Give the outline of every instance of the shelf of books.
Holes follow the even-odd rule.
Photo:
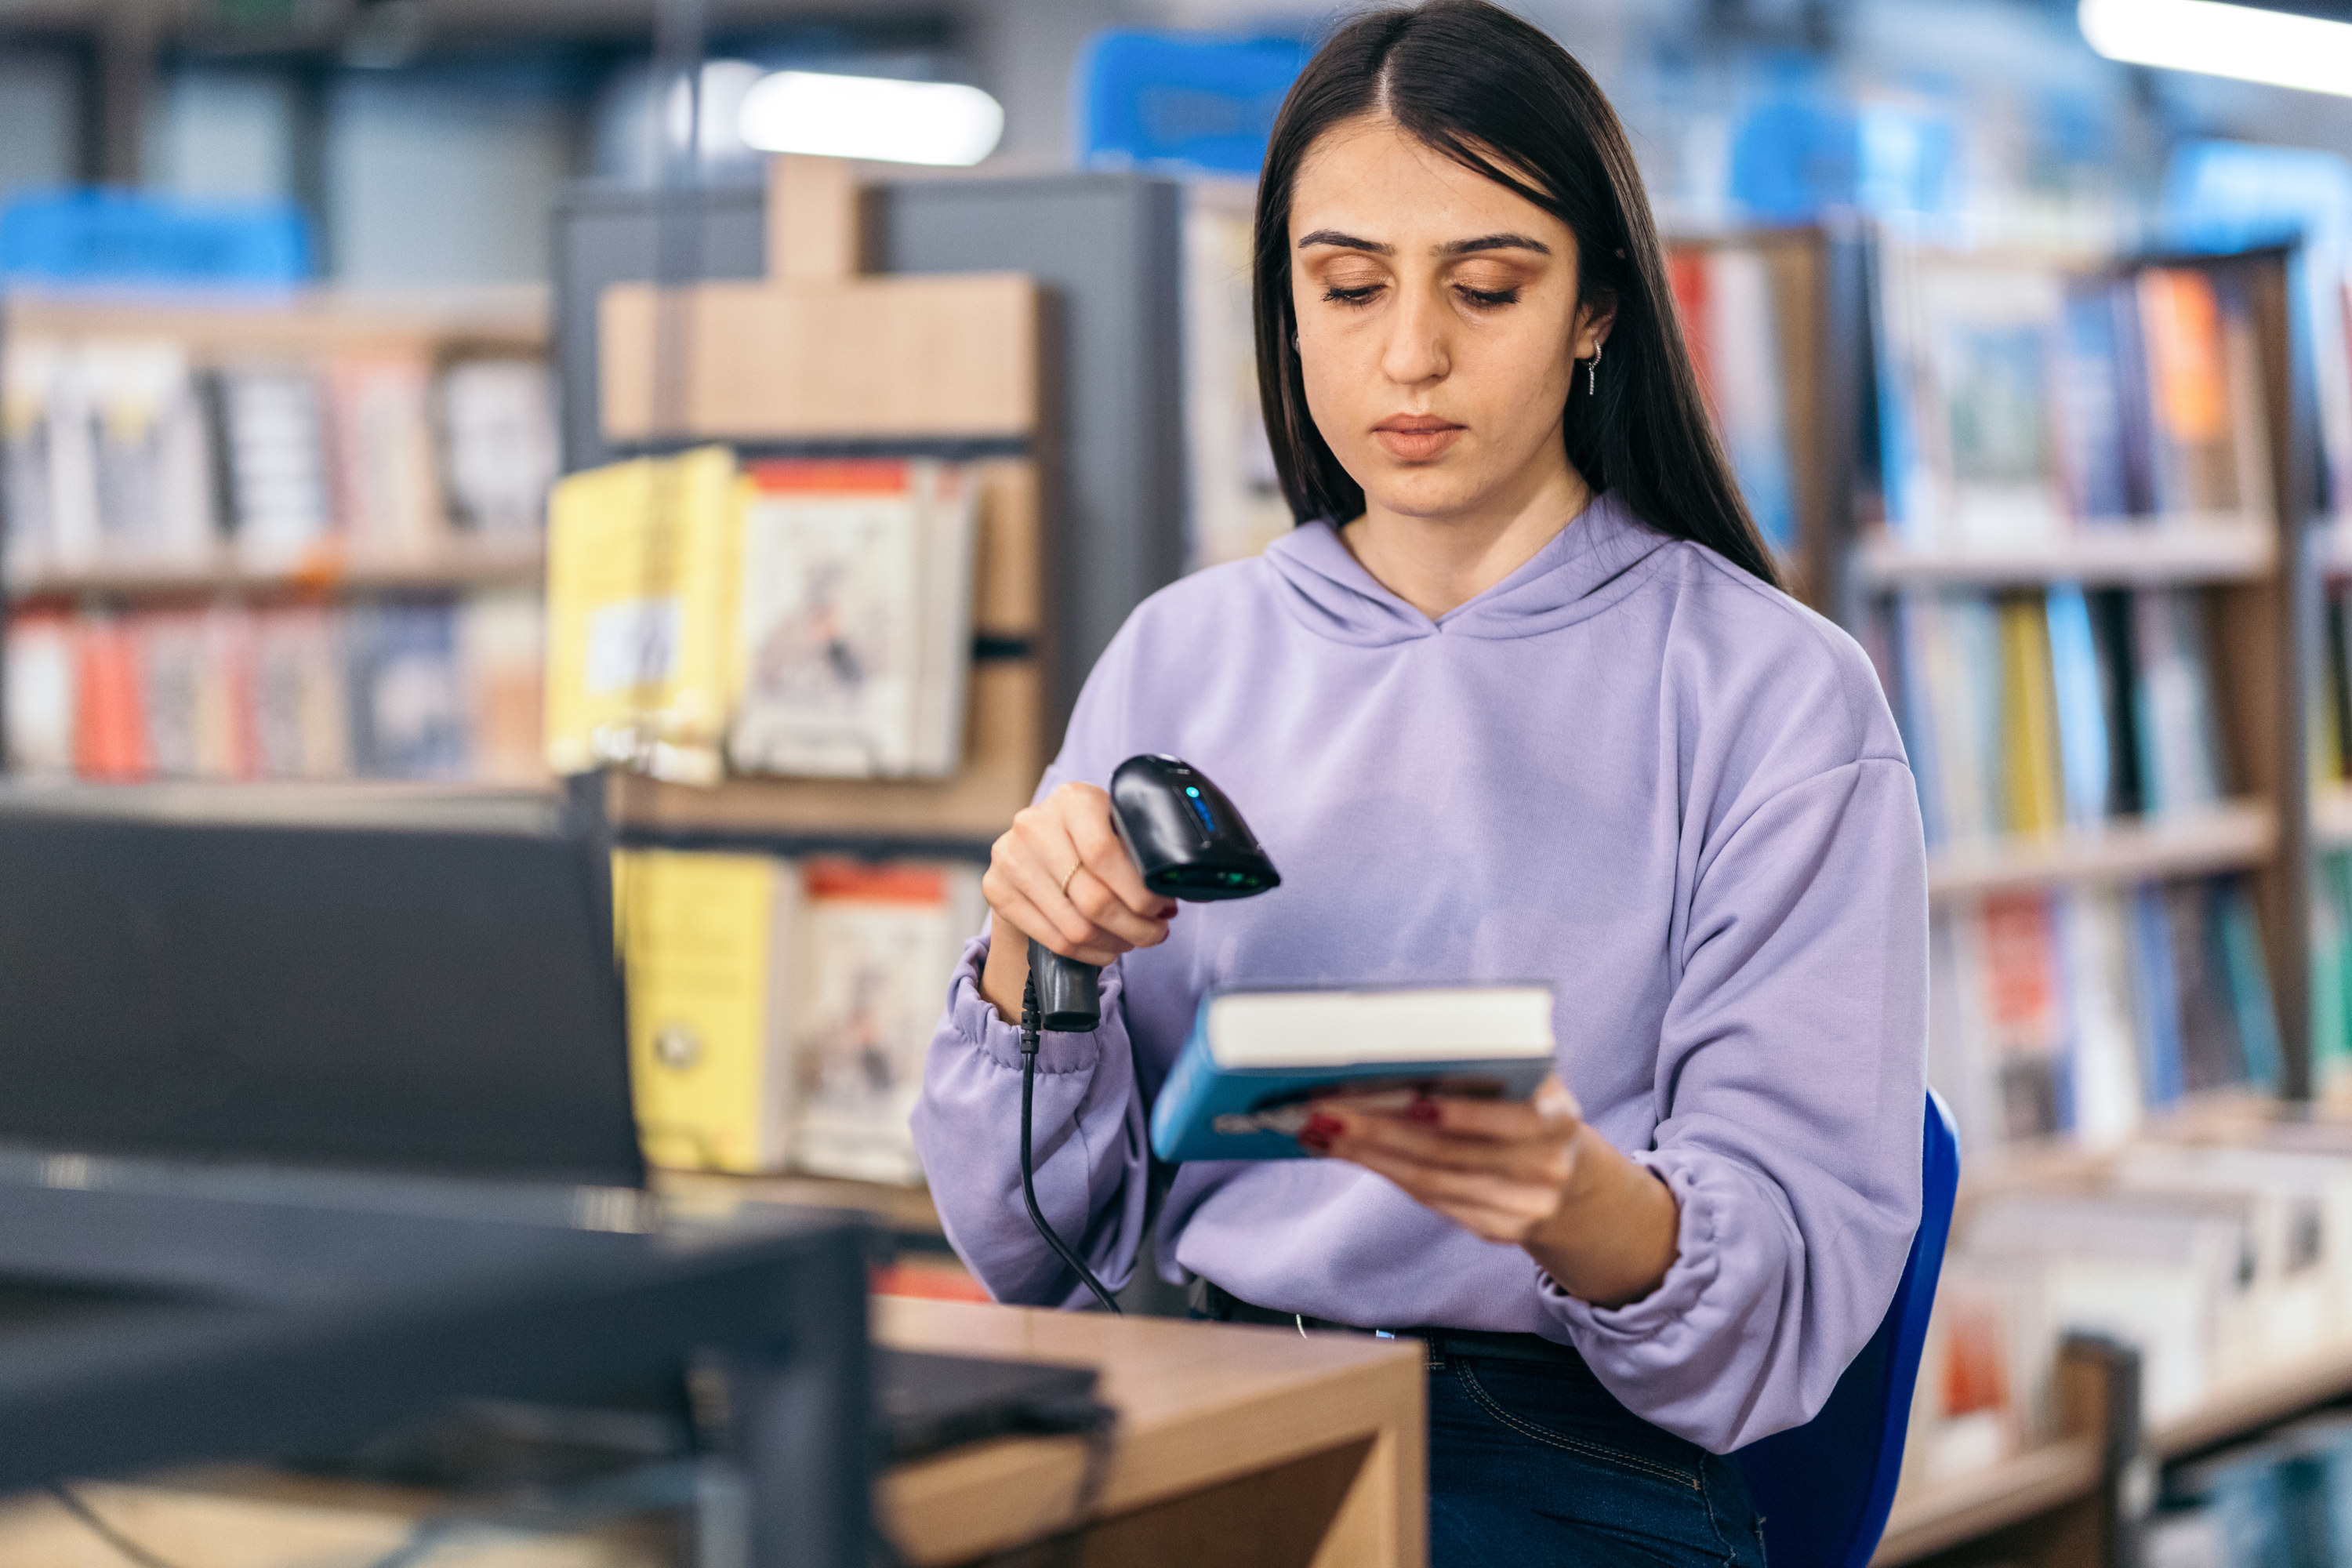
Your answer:
[[[103,780],[185,777],[545,782],[541,742],[542,503],[555,464],[544,289],[455,293],[14,291],[0,300],[0,430],[5,430],[6,752],[14,773]]]
[[[1851,528],[1838,509],[1849,502],[1841,478],[1851,462],[1853,339],[1837,329],[1852,313],[1853,246],[1825,228],[1802,226],[1676,238],[1668,248],[1669,276],[1703,394],[1752,513],[1792,594],[1825,613],[1838,602],[1843,542]]]
[[[1884,1563],[2055,1562],[2125,1532],[2133,1490],[2116,1484],[2117,1443],[2161,1480],[2151,1531],[2210,1529],[2217,1487],[2207,1454],[2352,1391],[2352,1132],[2300,1105],[2346,1029],[2343,931],[2352,931],[2352,862],[2309,850],[2352,846],[2352,786],[2303,677],[2303,572],[2324,553],[2301,550],[2285,256],[2272,252],[2107,264],[1936,253],[1880,237],[1871,257],[1877,489],[1855,509],[1887,520],[1854,540],[1850,622],[1877,664],[1914,767],[1930,851],[1930,1075],[1958,1115],[1969,1162]],[[2104,1438],[2059,1413],[2062,1336],[2087,1331],[2135,1347],[2129,1432]]]
[[[633,1079],[645,1148],[673,1203],[811,1202],[871,1211],[902,1237],[936,1239],[940,1230],[908,1128],[945,975],[983,919],[978,882],[989,843],[1029,800],[1045,763],[1040,301],[1035,283],[1013,274],[870,276],[859,271],[851,172],[825,160],[778,159],[771,179],[770,276],[664,288],[620,282],[598,299],[600,420],[608,445],[642,454],[559,479],[549,505],[547,748],[559,773],[604,773],[603,799],[616,838],[615,905],[629,980]]]

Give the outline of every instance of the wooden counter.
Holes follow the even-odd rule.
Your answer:
[[[1087,1458],[1078,1439],[1005,1438],[893,1469],[877,1489],[880,1519],[911,1564],[940,1568],[1013,1550],[1009,1563],[1115,1568],[1422,1568],[1425,1559],[1425,1374],[1420,1344],[1253,1328],[877,1297],[873,1303],[876,1342],[908,1349],[1099,1367],[1097,1395],[1118,1410],[1119,1423],[1081,1552],[1019,1552],[1070,1525]],[[444,1493],[218,1468],[75,1489],[106,1522],[176,1568],[369,1568],[397,1551],[420,1521],[451,1506]],[[432,1568],[671,1568],[683,1562],[677,1537],[652,1519],[572,1534],[472,1529],[436,1545]],[[52,1499],[35,1494],[0,1500],[0,1563],[10,1568],[123,1568],[124,1556]]]
[[[1420,1344],[1260,1328],[882,1298],[875,1301],[874,1339],[898,1348],[1099,1367],[1098,1396],[1119,1411],[1119,1429],[1080,1561],[1091,1568],[1150,1568],[1213,1563],[1231,1568],[1421,1568],[1426,1554],[1425,1375]],[[880,1515],[907,1558],[922,1567],[957,1563],[1054,1534],[1069,1523],[1084,1470],[1084,1446],[1076,1439],[1005,1439],[896,1469],[881,1487]]]

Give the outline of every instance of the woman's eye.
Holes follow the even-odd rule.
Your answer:
[[[1334,285],[1328,287],[1323,298],[1328,301],[1349,305],[1361,305],[1367,303],[1379,292],[1381,286],[1377,283],[1350,287]]]
[[[1517,287],[1498,289],[1480,289],[1465,286],[1456,286],[1462,296],[1475,307],[1485,309],[1497,308],[1517,303],[1520,295]]]

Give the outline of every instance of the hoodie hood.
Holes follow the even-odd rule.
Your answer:
[[[1442,634],[1499,640],[1534,636],[1572,624],[1605,608],[1631,586],[1629,571],[1671,541],[1636,521],[1612,490],[1593,498],[1580,513],[1507,578],[1433,621],[1381,584],[1352,555],[1331,523],[1320,520],[1301,525],[1266,548],[1265,557],[1278,579],[1277,595],[1289,614],[1309,631],[1333,641],[1364,647],[1384,646]]]

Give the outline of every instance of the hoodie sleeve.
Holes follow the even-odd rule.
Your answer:
[[[1655,1084],[1663,1116],[1643,1162],[1674,1190],[1680,1205],[1679,1256],[1651,1295],[1620,1309],[1596,1309],[1541,1277],[1538,1290],[1601,1381],[1638,1415],[1718,1453],[1811,1420],[1885,1313],[1919,1215],[1926,1037],[1925,861],[1914,784],[1900,759],[1871,757],[1810,777],[1774,795],[1736,825],[1699,871],[1680,955],[1682,972],[1662,1028]]]
[[[1037,1234],[1024,1202],[1018,1157],[1022,1079],[1018,1026],[1002,1019],[978,986],[993,932],[986,931],[969,943],[950,984],[947,1006],[932,1038],[911,1130],[950,1244],[998,1301],[1066,1307],[1091,1300],[1086,1287]],[[1100,1026],[1091,1034],[1044,1033],[1037,1059],[1032,1110],[1034,1184],[1040,1208],[1057,1232],[1111,1290],[1122,1289],[1134,1272],[1149,1196],[1146,1114],[1125,1022],[1121,968],[1116,963],[1102,971]],[[1126,735],[1125,670],[1131,660],[1132,633],[1124,629],[1100,659],[1074,709],[1061,753],[1038,786],[1038,800],[1070,778],[1107,784]]]

